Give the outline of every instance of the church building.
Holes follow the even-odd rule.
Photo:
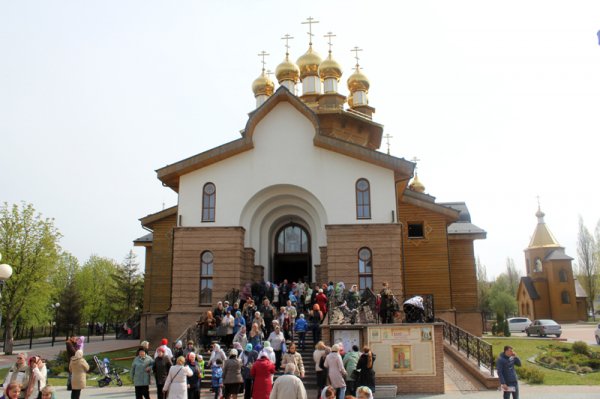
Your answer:
[[[246,282],[273,281],[345,282],[346,288],[355,283],[362,290],[368,287],[378,293],[385,281],[400,299],[410,295],[433,294],[436,315],[480,335],[483,322],[478,307],[474,240],[485,238],[486,232],[472,223],[465,202],[440,203],[424,189],[415,172],[415,163],[380,151],[384,126],[373,119],[375,111],[368,99],[370,82],[357,62],[347,81],[348,95],[339,90],[343,67],[333,58],[330,34],[328,56],[324,59],[313,49],[312,34],[308,50],[293,63],[288,51],[274,73],[279,84],[277,89],[264,69],[252,85],[256,105],[238,139],[158,169],[157,176],[163,185],[179,194],[177,205],[140,218],[142,226],[151,233],[134,241],[135,245],[146,247],[144,299],[141,332],[143,338],[154,341],[164,336],[175,338],[233,289],[240,289]]]
[[[536,215],[538,222],[528,247],[525,251],[526,271],[527,275],[521,279],[517,292],[518,311],[520,315],[532,319],[552,319],[558,322],[574,322],[580,320],[587,320],[587,296],[583,288],[574,276],[572,265],[572,258],[565,253],[565,248],[560,245],[547,226],[544,220],[545,215],[539,207]]]

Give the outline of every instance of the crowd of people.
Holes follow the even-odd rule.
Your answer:
[[[230,399],[242,394],[245,399],[294,398],[305,399],[306,395],[304,380],[307,376],[302,356],[298,351],[314,348],[312,359],[314,363],[319,397],[345,399],[349,397],[370,398],[375,390],[375,372],[373,366],[376,356],[368,347],[344,348],[341,342],[328,347],[321,339],[321,326],[332,306],[343,304],[355,310],[362,300],[355,284],[346,293],[344,283],[316,285],[284,281],[279,284],[265,282],[245,285],[238,297],[227,301],[220,301],[197,322],[198,347],[192,339],[185,344],[177,340],[171,350],[165,338],[155,351],[153,359],[149,355],[149,342],[143,341],[131,368],[137,399],[149,398],[150,373],[154,373],[158,399],[164,398],[167,393],[170,399],[195,399],[200,397],[200,388],[206,370],[210,370],[210,385],[215,399]],[[387,298],[392,293],[385,284],[381,294],[383,306],[382,322],[385,318]],[[312,345],[306,342],[307,331],[312,331]],[[206,361],[200,353],[209,353]]]
[[[15,364],[10,368],[3,384],[4,394],[0,399],[55,399],[55,389],[47,383],[48,373],[45,360],[40,357],[35,355],[28,357],[26,353],[18,353]],[[85,339],[83,336],[79,337],[71,336],[66,341],[67,362],[69,371],[67,383],[67,389],[71,391],[71,399],[79,399],[81,392],[86,386],[86,374],[89,370],[89,366],[83,356],[83,350]]]
[[[321,339],[321,327],[332,306],[345,306],[355,310],[361,303],[360,292],[355,284],[347,292],[343,282],[318,285],[284,280],[279,284],[264,282],[245,285],[236,299],[220,302],[199,321],[197,335],[201,340],[197,348],[194,341],[187,341],[185,348],[180,340],[172,348],[165,338],[152,354],[148,341],[142,341],[130,368],[136,399],[150,399],[149,391],[153,374],[157,390],[157,398],[184,399],[199,399],[201,385],[206,370],[211,369],[211,387],[215,399],[232,399],[243,393],[245,399],[292,398],[305,399],[306,395],[303,381],[306,377],[306,369],[300,352],[310,347],[314,348],[312,359],[315,367],[319,398],[331,398],[346,399],[348,396],[369,399],[375,390],[375,374],[373,366],[376,357],[367,346],[360,351],[358,347],[344,348],[341,342],[328,347]],[[47,372],[45,364],[39,357],[19,354],[4,383],[4,398],[34,399],[54,397],[53,388],[47,385]],[[86,374],[90,368],[83,356],[84,337],[69,337],[66,342],[69,371],[67,387],[71,392],[71,399],[79,399],[82,391],[86,386]],[[390,312],[393,295],[385,283],[376,304],[382,322],[391,322]],[[306,334],[312,331],[312,345],[306,342]],[[201,353],[210,353],[206,362]]]

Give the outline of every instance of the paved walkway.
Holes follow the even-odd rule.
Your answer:
[[[520,397],[527,398],[543,397],[545,399],[596,399],[600,397],[600,386],[537,386],[521,385]],[[501,394],[493,390],[491,391],[473,391],[467,392],[453,391],[447,392],[442,395],[429,395],[425,394],[417,395],[401,395],[396,398],[413,399],[481,399],[497,399],[501,398]],[[134,392],[133,387],[112,387],[100,388],[92,387],[85,389],[82,393],[81,398],[130,398],[134,397]],[[57,387],[57,399],[70,399],[70,393],[64,387]],[[316,396],[316,392],[308,392],[308,397],[312,398]],[[204,398],[213,397],[203,391],[202,396]],[[151,390],[151,398],[156,399],[155,391]],[[241,394],[239,398],[244,397]]]
[[[60,351],[64,351],[66,349],[65,342],[61,340],[56,342],[54,347],[49,344],[41,345],[34,345],[31,350],[21,347],[15,348],[13,355],[6,355],[2,354],[0,357],[0,368],[4,368],[9,367],[15,363],[17,353],[24,352],[30,355],[34,354],[46,359],[54,359]],[[140,343],[136,340],[115,340],[114,335],[111,337],[106,336],[103,342],[101,336],[90,338],[91,342],[84,344],[85,355],[133,347]]]

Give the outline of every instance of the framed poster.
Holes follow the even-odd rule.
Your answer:
[[[333,344],[343,345],[344,351],[349,353],[352,349],[352,346],[355,345],[361,350],[361,330],[349,330],[343,329],[337,330],[333,330]]]
[[[396,345],[391,347],[392,353],[393,371],[408,371],[412,370],[412,364],[411,345]]]

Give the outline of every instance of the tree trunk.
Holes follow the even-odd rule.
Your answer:
[[[6,333],[4,345],[4,351],[6,355],[12,355],[13,349],[13,337],[12,320],[10,317],[6,317],[5,322],[5,329]]]

